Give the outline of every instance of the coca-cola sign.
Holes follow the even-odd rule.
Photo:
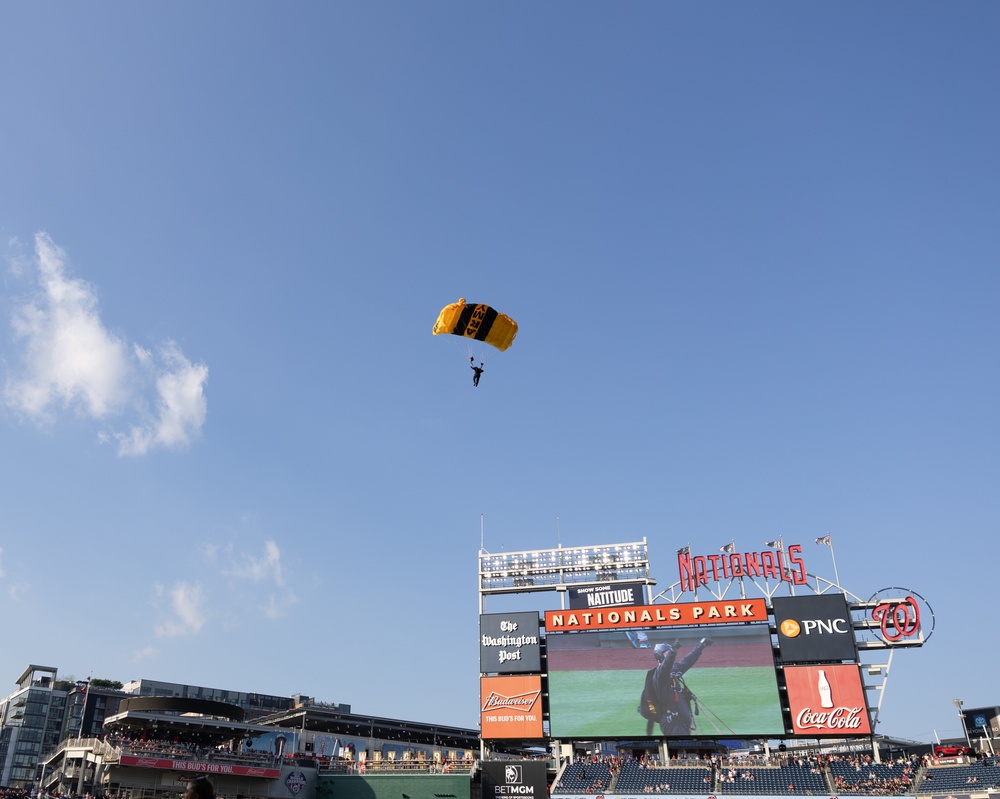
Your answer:
[[[794,733],[812,736],[850,736],[871,734],[871,726],[860,671],[857,665],[824,664],[812,666],[787,666],[784,670],[793,730]]]
[[[836,707],[831,710],[814,710],[810,707],[803,708],[797,715],[795,721],[796,729],[804,730],[827,731],[832,729],[856,732],[862,727],[861,713],[865,709],[859,706],[854,708],[842,707]]]

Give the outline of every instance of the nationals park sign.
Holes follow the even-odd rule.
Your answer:
[[[642,606],[570,611],[545,611],[545,626],[547,633],[585,630],[620,629],[635,627],[655,627],[686,626],[716,623],[765,622],[769,619],[765,599],[742,599],[734,601],[714,601],[689,603],[648,605]]]

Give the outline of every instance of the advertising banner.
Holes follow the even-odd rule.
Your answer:
[[[854,632],[846,599],[843,594],[825,594],[800,596],[774,597],[772,604],[781,660],[785,663],[804,662],[857,661],[857,653]]]
[[[485,740],[511,739],[540,739],[544,737],[542,723],[541,679],[540,675],[481,677],[481,734]]]
[[[545,612],[545,627],[547,632],[569,632],[583,630],[606,630],[644,627],[687,626],[701,624],[731,624],[739,622],[768,621],[768,615],[765,599],[742,599],[670,604],[644,605],[632,607],[584,610],[561,610]]]
[[[833,736],[851,736],[872,734],[860,669],[857,665],[832,665],[794,666],[785,667],[784,672],[794,734],[814,737],[826,735]]]
[[[1000,707],[993,706],[965,709],[962,713],[967,732],[972,738],[981,737],[1000,738]]]
[[[540,639],[540,625],[538,612],[517,612],[511,613],[484,614],[480,616],[480,672],[504,674],[539,672],[541,668]]]
[[[605,607],[637,605],[645,605],[644,583],[609,583],[603,585],[580,587],[568,587],[569,609],[583,609]]]
[[[547,799],[548,791],[545,761],[482,761],[481,766],[481,794],[484,799],[507,799],[512,796],[521,799]]]
[[[120,765],[157,769],[166,769],[175,771],[194,772],[209,775],[247,776],[274,779],[280,776],[280,768],[273,767],[242,766],[204,761],[180,760],[157,757],[145,757],[122,754],[120,758]]]
[[[777,685],[771,638],[766,625],[753,624],[714,628],[692,628],[648,631],[648,642],[636,648],[625,631],[594,631],[547,635],[550,737],[571,739],[682,736],[781,736],[786,732]]]
[[[278,728],[273,732],[255,733],[253,738],[248,738],[242,745],[242,752],[251,752],[256,754],[267,753],[281,759],[285,754],[298,752],[298,731],[285,728]]]

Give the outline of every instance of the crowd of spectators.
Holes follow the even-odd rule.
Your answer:
[[[272,753],[261,750],[248,750],[244,751],[234,750],[227,744],[219,746],[187,741],[145,738],[120,735],[106,737],[106,742],[120,749],[123,754],[132,754],[146,756],[158,756],[174,759],[188,759],[253,765],[257,766],[275,764],[280,758]]]
[[[90,793],[80,795],[75,792],[69,793],[51,792],[45,791],[35,795],[34,799],[95,799]],[[32,799],[32,790],[25,788],[6,788],[0,787],[0,799]]]
[[[669,763],[660,762],[656,757],[609,756],[580,758],[567,764],[553,788],[552,794],[605,794],[611,792],[638,794],[726,793],[731,794],[813,795],[904,796],[983,792],[1000,788],[1000,757],[990,756],[962,765],[935,766],[932,756],[897,756],[878,763],[868,754],[802,755],[775,753],[728,757],[711,755],[671,758]]]
[[[603,794],[611,784],[620,767],[620,758],[615,757],[595,757],[578,759],[568,764],[563,770],[559,785],[553,787],[553,792],[595,794]]]
[[[832,755],[825,758],[837,793],[873,796],[887,796],[900,795],[912,792],[915,780],[923,763],[922,759],[917,756],[892,758],[877,764],[870,755]]]

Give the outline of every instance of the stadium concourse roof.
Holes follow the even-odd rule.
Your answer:
[[[151,736],[157,738],[167,738],[176,736],[208,742],[222,742],[235,738],[244,738],[269,731],[269,728],[258,723],[244,723],[244,710],[237,706],[215,701],[184,698],[162,697],[139,697],[122,700],[117,712],[105,719],[104,726],[110,732],[135,736]]]
[[[125,699],[119,707],[119,711],[105,721],[105,727],[111,731],[130,734],[151,734],[157,737],[180,735],[221,741],[263,733],[278,727],[336,735],[399,741],[405,743],[476,750],[480,746],[478,730],[414,722],[348,713],[334,706],[303,704],[291,709],[256,718],[251,723],[243,722],[243,711],[238,707],[224,703],[201,700],[157,697]]]
[[[326,733],[338,736],[350,736],[388,740],[397,740],[414,744],[448,747],[474,750],[479,748],[479,730],[430,724],[348,713],[331,706],[307,704],[259,718],[255,721],[260,724]]]

